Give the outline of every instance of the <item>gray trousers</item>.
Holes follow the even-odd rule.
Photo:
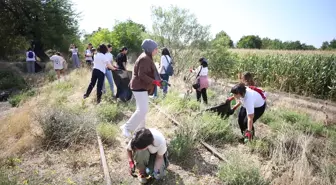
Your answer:
[[[76,68],[80,68],[80,62],[79,58],[77,54],[73,54],[75,55],[72,55],[73,67]]]
[[[28,73],[35,73],[35,61],[27,61],[27,69]]]

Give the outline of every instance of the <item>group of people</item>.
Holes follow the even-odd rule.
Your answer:
[[[168,82],[171,75],[167,70],[173,61],[167,48],[162,48],[160,65],[156,65],[153,58],[158,52],[158,44],[154,41],[150,39],[145,39],[141,45],[143,52],[136,60],[129,86],[132,92],[136,102],[136,110],[125,124],[120,127],[123,136],[130,139],[126,151],[128,157],[130,172],[132,175],[138,169],[138,178],[141,183],[146,183],[148,175],[158,179],[162,178],[165,174],[165,170],[169,164],[167,156],[167,145],[165,137],[160,131],[153,128],[147,128],[145,122],[149,107],[149,95],[157,96],[158,87],[162,89],[164,96],[168,91],[168,86],[163,84]],[[242,82],[236,85],[231,89],[232,97],[230,100],[235,99],[237,103],[229,111],[229,115],[233,114],[236,109],[240,108],[238,115],[238,123],[244,138],[248,141],[252,140],[254,135],[254,130],[253,123],[262,116],[266,108],[266,95],[264,91],[255,86],[251,73],[247,72],[243,76]],[[112,93],[114,95],[113,79],[111,70],[126,70],[127,59],[126,54],[128,49],[123,47],[117,57],[117,65],[113,65],[112,46],[110,45],[101,44],[96,50],[92,48],[92,44],[89,44],[85,53],[85,59],[87,66],[92,67],[92,71],[91,80],[86,92],[83,96],[84,99],[88,97],[97,83],[97,103],[101,102],[102,93],[104,92],[104,81],[105,76],[109,82]],[[208,74],[208,63],[207,59],[203,57],[199,59],[199,67],[189,71],[196,74],[196,83],[192,85],[196,91],[196,97],[199,102],[202,98],[204,103],[208,104],[207,93],[207,88],[209,87]],[[64,60],[59,52],[49,58],[54,62],[54,67],[58,75],[62,73]],[[75,45],[71,45],[70,48],[74,67],[79,69],[80,63],[78,49]],[[27,62],[36,60],[36,56],[27,51]],[[28,71],[32,70],[31,65],[28,65]]]

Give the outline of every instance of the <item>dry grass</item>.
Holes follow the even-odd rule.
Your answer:
[[[0,154],[0,159],[3,159],[9,156],[14,155],[20,154],[28,150],[34,146],[39,143],[37,138],[33,133],[33,121],[31,117],[31,112],[28,108],[23,108],[17,110],[12,114],[0,121],[1,122],[0,127],[0,134],[2,138],[0,141],[0,147],[2,152]]]

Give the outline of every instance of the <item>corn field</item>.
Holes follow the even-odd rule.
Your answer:
[[[273,88],[279,90],[307,96],[312,96],[317,98],[328,99],[335,101],[336,99],[336,53],[328,52],[308,52],[300,51],[302,52],[294,51],[260,51],[253,50],[241,51],[231,51],[231,52],[235,57],[235,61],[227,75],[231,78],[236,79],[238,74],[245,71],[249,71],[253,73],[255,79],[259,85]]]

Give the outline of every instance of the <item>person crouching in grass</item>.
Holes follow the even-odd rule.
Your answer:
[[[83,97],[85,99],[89,96],[93,89],[97,81],[97,103],[99,104],[101,101],[102,91],[105,75],[106,71],[106,67],[112,70],[116,70],[115,69],[111,64],[109,61],[109,58],[105,55],[108,51],[108,49],[106,45],[103,44],[99,46],[99,49],[97,54],[94,59],[93,65],[93,69],[92,74],[91,81],[88,87],[86,92]]]
[[[146,177],[150,175],[156,179],[161,179],[165,176],[165,171],[169,164],[168,157],[166,140],[162,133],[155,129],[151,128],[147,129],[145,128],[141,128],[135,132],[132,138],[129,142],[127,148],[127,153],[131,176],[135,171],[136,168],[139,172],[138,179],[141,183],[146,183],[147,179]]]
[[[62,56],[60,52],[56,52],[53,56],[50,57],[50,59],[53,63],[54,69],[57,75],[57,78],[60,82],[61,76],[62,75],[64,77],[66,62],[64,58]]]

